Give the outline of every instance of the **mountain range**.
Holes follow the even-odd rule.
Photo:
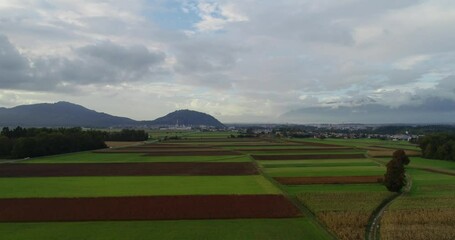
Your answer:
[[[455,100],[440,98],[427,98],[411,104],[406,104],[394,107],[383,105],[371,99],[362,99],[358,101],[339,103],[331,103],[326,106],[303,107],[283,114],[281,118],[296,122],[319,123],[338,123],[357,122],[367,124],[394,124],[399,123],[426,124],[430,123],[435,124],[453,124],[455,117]]]
[[[129,118],[110,115],[106,113],[91,110],[79,105],[67,102],[59,102],[55,103],[44,103],[28,105],[22,105],[10,108],[0,108],[0,126],[8,126],[13,127],[17,126],[30,127],[118,127],[154,127],[159,126],[182,125],[195,127],[200,126],[204,126],[221,128],[225,126],[212,116],[205,113],[189,110],[179,110],[168,114],[155,120],[149,121],[137,121]]]

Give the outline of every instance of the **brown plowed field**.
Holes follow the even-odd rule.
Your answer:
[[[369,146],[371,147],[383,149],[388,149],[397,150],[401,149],[406,150],[406,149],[401,148],[398,146],[384,146],[374,145]],[[418,145],[413,145],[416,146]]]
[[[397,150],[369,150],[368,153],[369,156],[374,157],[392,157],[394,152]],[[406,155],[409,156],[413,156],[417,157],[422,155],[421,152],[409,150],[405,150]]]
[[[251,155],[254,159],[259,160],[297,160],[316,159],[354,159],[365,158],[364,154],[309,154],[307,155]]]
[[[170,151],[168,152],[149,152],[144,155],[147,156],[214,156],[243,155],[242,153],[231,151],[193,151],[179,152]]]
[[[74,176],[145,176],[182,175],[253,175],[258,174],[258,170],[254,164],[249,162],[169,162],[164,163],[158,162],[156,163],[76,163],[54,164],[3,164],[0,168],[0,177],[41,177]]]
[[[324,147],[342,147],[342,145],[331,144],[317,143],[311,142],[307,142],[297,141],[289,140],[289,142],[297,143],[307,146]]]
[[[274,142],[268,139],[252,138],[209,138],[211,139],[203,138],[188,138],[190,139],[178,140],[169,140],[170,143],[185,143],[192,142],[190,143],[205,142],[227,142],[225,143],[234,142]]]
[[[95,153],[143,153],[147,156],[212,156],[235,155],[242,155],[241,153],[232,151],[222,150],[205,150],[183,151],[173,151],[169,150],[165,151],[159,151],[143,149],[128,149],[124,148],[126,149],[114,149],[102,150],[92,151]]]
[[[346,184],[369,183],[379,183],[383,182],[383,176],[327,176],[323,177],[275,177],[274,179],[281,184],[288,185],[296,185],[317,184]]]
[[[142,143],[144,142],[136,141],[129,141],[131,142],[123,141],[105,141],[105,144],[109,147],[121,147],[134,146]]]
[[[134,148],[144,148],[157,149],[176,148],[209,148],[212,146],[206,145],[202,145],[184,144],[146,144],[148,145],[144,145],[134,146]]]
[[[279,151],[288,152],[305,152],[324,151],[352,151],[356,149],[350,148],[338,148],[333,147],[329,148],[236,148],[232,150],[245,152],[254,151],[273,152],[281,152]]]
[[[191,196],[163,196],[141,197],[111,197],[89,198],[40,198],[18,199],[0,199],[0,222],[28,222],[51,221],[68,221],[133,220],[168,220],[191,219],[224,219],[247,218],[282,218],[299,216],[300,212],[291,202],[281,195],[208,195],[202,196],[195,195]]]
[[[176,147],[172,148],[168,147],[169,148],[150,148],[142,147],[144,148],[131,147],[127,147],[129,148],[124,148],[106,149],[96,150],[93,152],[111,152],[122,151],[141,152],[145,153],[154,152],[166,152],[185,151],[189,152],[198,151],[204,151],[208,152],[217,151],[226,151],[222,149],[209,148],[205,147],[197,148]]]
[[[282,147],[285,146],[301,146],[301,145],[290,143],[283,144],[269,143],[244,143],[242,144],[213,144],[212,147],[238,147],[240,148],[244,146],[246,147],[251,147],[264,148],[280,146]],[[303,145],[302,147],[304,147]],[[247,149],[249,148],[245,148]]]

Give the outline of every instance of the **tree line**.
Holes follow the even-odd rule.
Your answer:
[[[420,138],[419,141],[420,148],[422,149],[422,153],[423,157],[433,159],[439,159],[444,160],[455,161],[455,133],[438,133],[436,134],[430,134]]]
[[[108,132],[96,130],[84,130],[80,128],[61,128],[57,129],[45,128],[25,128],[17,127],[13,130],[5,126],[0,133],[0,157],[17,158],[34,157],[57,154],[98,149],[107,147],[104,141],[142,141],[148,139],[148,134],[142,130],[123,130],[119,132]]]
[[[148,133],[147,133],[143,130],[138,130],[124,129],[119,132],[110,132],[106,134],[105,140],[108,141],[145,141],[149,139]]]

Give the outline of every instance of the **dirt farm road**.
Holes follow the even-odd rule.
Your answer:
[[[412,187],[412,178],[408,175],[406,175],[407,183],[406,185],[401,192],[391,197],[381,204],[374,212],[372,217],[370,218],[368,226],[366,230],[366,240],[379,240],[380,238],[380,224],[382,217],[384,213],[387,209],[393,202],[394,200],[405,193],[409,192]]]

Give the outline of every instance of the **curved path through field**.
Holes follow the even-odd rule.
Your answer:
[[[294,196],[292,196],[284,190],[281,184],[273,178],[264,173],[258,161],[249,155],[251,160],[255,163],[260,174],[265,177],[265,178],[279,189],[283,196],[289,200],[296,207],[302,212],[304,216],[312,219],[315,224],[318,228],[323,229],[326,234],[325,238],[329,238],[335,240],[338,238],[333,234],[333,233],[328,230],[326,226],[317,219],[313,212],[305,206]]]
[[[380,223],[383,215],[387,208],[392,204],[394,200],[403,194],[409,192],[412,186],[412,179],[408,174],[407,177],[407,183],[406,185],[401,192],[394,195],[388,199],[385,200],[373,213],[369,220],[366,231],[366,240],[379,240],[380,238]]]

